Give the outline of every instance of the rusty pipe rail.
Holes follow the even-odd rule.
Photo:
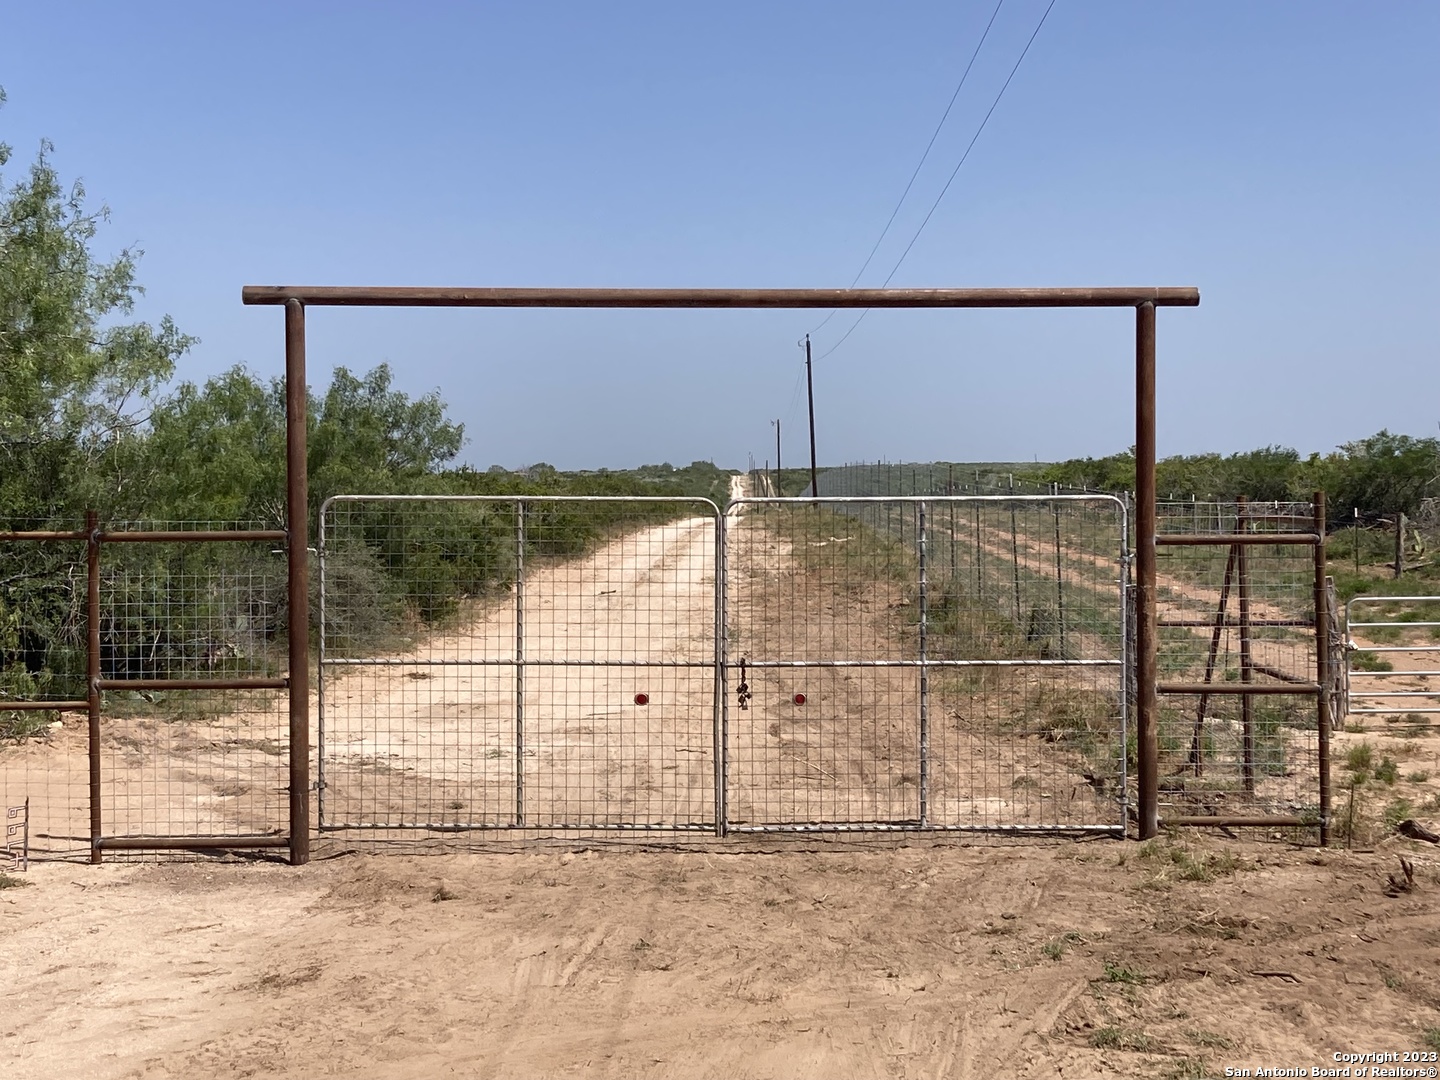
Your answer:
[[[788,309],[811,308],[1034,308],[1077,307],[1198,306],[1199,290],[1193,287],[905,288],[862,289],[762,288],[625,288],[357,287],[248,285],[241,288],[244,305],[284,305],[293,300],[308,306],[480,307]]]

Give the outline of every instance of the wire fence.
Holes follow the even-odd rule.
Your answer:
[[[1157,505],[1158,530],[1162,540],[1157,560],[1158,680],[1161,685],[1215,686],[1212,692],[1161,695],[1158,716],[1160,799],[1163,812],[1173,817],[1238,816],[1298,818],[1320,824],[1320,724],[1317,692],[1315,548],[1305,543],[1250,543],[1257,534],[1296,538],[1314,534],[1314,506],[1307,502],[1175,502]],[[1244,542],[1165,546],[1165,537],[1240,535]]]
[[[319,817],[321,829],[403,829],[437,831],[714,829],[716,818],[716,647],[719,510],[706,500],[539,497],[386,498],[346,497],[330,500],[322,514],[320,770]]]
[[[742,680],[744,701],[728,711],[729,820],[736,829],[1123,829],[1125,728],[1123,600],[1124,506],[1110,496],[989,498],[932,497],[741,502],[727,527],[727,673]]]
[[[133,522],[109,525],[61,539],[4,541],[8,586],[0,600],[12,662],[0,677],[0,800],[8,807],[27,805],[28,848],[39,857],[90,858],[104,846],[122,847],[135,839],[281,837],[289,805],[286,775],[288,731],[282,694],[287,623],[284,563],[272,540],[207,544],[136,539],[216,531],[212,522]],[[232,685],[259,680],[270,683],[266,690],[244,690]],[[246,527],[227,523],[221,531],[238,532]],[[63,711],[34,708],[56,702]]]
[[[285,693],[275,689],[166,688],[171,681],[223,682],[285,678],[288,621],[285,554],[274,541],[210,543],[104,543],[100,587],[100,678],[121,684],[105,691],[102,730],[102,812],[105,836],[215,836],[282,835],[287,821],[289,736]],[[194,532],[217,529],[216,522],[135,522],[107,528],[107,532]],[[254,526],[225,523],[226,532]]]
[[[876,462],[872,463],[855,463],[819,471],[816,477],[821,497],[851,497],[874,496],[900,497],[924,495],[984,495],[1013,494],[1024,495],[1103,494],[1029,479],[1024,473],[1025,464],[905,463]]]
[[[311,608],[319,643],[314,779],[320,829],[357,836],[702,832],[883,832],[891,830],[1123,830],[1138,746],[1129,725],[1135,695],[1127,501],[1110,495],[1011,492],[1008,474],[979,478],[987,493],[959,492],[953,466],[827,471],[821,482],[866,487],[908,474],[911,495],[736,499],[725,512],[703,499],[539,497],[339,497],[323,508]],[[207,522],[133,522],[26,542],[8,540],[0,610],[0,800],[36,855],[80,858],[147,837],[283,844],[291,802],[286,677],[289,616],[283,535]],[[1170,818],[1254,815],[1318,819],[1322,760],[1315,692],[1314,548],[1253,537],[1313,529],[1310,504],[1190,503],[1159,506],[1161,536],[1249,536],[1245,543],[1159,548],[1159,681],[1215,688],[1160,698],[1161,803]]]

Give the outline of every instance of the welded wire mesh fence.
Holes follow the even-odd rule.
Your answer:
[[[88,771],[84,713],[18,708],[26,703],[40,701],[81,703],[86,702],[86,632],[87,548],[84,539],[48,542],[0,541],[0,646],[6,661],[0,668],[0,803],[8,814],[11,809],[27,806],[28,847],[31,854],[76,852],[88,858]],[[0,520],[0,531],[27,531],[47,528],[47,521]]]
[[[329,501],[322,515],[321,611],[320,822],[322,828],[420,828],[428,830],[713,828],[716,818],[716,646],[719,510],[706,500],[539,497],[382,498],[342,497]]]
[[[1162,547],[1158,548],[1158,683],[1215,686],[1215,692],[1160,695],[1158,720],[1161,816],[1284,816],[1319,821],[1320,778],[1315,609],[1315,552],[1312,545],[1250,543],[1164,546],[1165,536],[1203,535],[1314,534],[1314,507],[1309,503],[1207,503],[1163,501],[1156,509]]]
[[[29,801],[29,848],[38,855],[90,858],[96,807],[103,839],[277,835],[282,832],[289,803],[286,781],[288,737],[283,698],[273,690],[179,689],[165,685],[176,680],[223,682],[259,677],[283,682],[286,624],[284,559],[267,543],[135,543],[135,534],[240,528],[208,522],[111,523],[95,535],[95,610],[88,601],[90,540],[77,528],[79,539],[4,541],[7,573],[0,604],[8,663],[0,680],[0,801],[9,806]],[[87,716],[93,628],[98,714],[94,739]],[[67,702],[65,713],[20,708],[23,702]],[[5,523],[6,531],[20,531],[33,523]]]
[[[549,497],[337,497],[323,510],[312,608],[321,647],[315,782],[320,828],[450,833],[694,830],[1122,829],[1136,746],[1126,721],[1134,694],[1126,584],[1126,503],[1112,496],[1009,495],[950,494],[949,466],[914,480],[941,490],[881,498],[739,499],[724,514],[707,500]],[[281,837],[287,823],[289,737],[284,682],[289,624],[283,543],[272,536],[200,545],[166,537],[215,523],[129,523],[40,545],[8,545],[0,624],[6,656],[0,701],[86,702],[91,662],[101,690],[98,740],[89,740],[85,714],[0,708],[0,804],[28,806],[32,851],[88,856],[94,778],[104,837]],[[1159,549],[1160,680],[1215,686],[1217,691],[1160,698],[1161,801],[1167,816],[1318,814],[1316,673],[1311,546],[1254,544]],[[1185,503],[1160,507],[1161,534],[1297,533],[1312,527],[1310,505]],[[1284,691],[1236,697],[1225,686]],[[272,690],[229,686],[262,679]]]
[[[848,497],[875,496],[898,497],[925,495],[984,495],[1007,494],[1029,495],[1088,494],[1086,490],[1037,481],[1026,476],[1024,464],[906,463],[875,462],[849,464],[820,471],[817,477],[819,495],[827,497]]]
[[[206,543],[103,543],[100,588],[100,669],[101,679],[118,684],[104,691],[102,733],[102,815],[106,837],[281,835],[287,823],[289,735],[285,693],[279,689],[171,689],[162,684],[175,680],[214,682],[284,678],[288,625],[285,557],[274,541]],[[246,528],[233,523],[191,522],[134,522],[106,527],[108,536],[144,531],[189,532]]]
[[[1116,499],[936,497],[741,502],[727,524],[727,674],[740,700],[727,699],[728,820],[737,829],[914,828],[1123,828],[1124,746],[1122,555],[1125,533],[1123,504]]]

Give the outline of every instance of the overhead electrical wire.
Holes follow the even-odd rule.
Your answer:
[[[1057,0],[1051,0],[1042,17],[964,152],[924,218],[881,286],[887,287],[914,246],[966,161],[1032,46]],[[867,307],[839,340],[816,359],[824,359],[841,346],[871,311]]]
[[[954,106],[995,21],[1006,0],[999,0],[945,109],[903,191],[880,234],[849,287],[854,288],[874,258],[908,196]],[[821,323],[810,331],[812,335],[825,326],[839,309],[832,309]]]

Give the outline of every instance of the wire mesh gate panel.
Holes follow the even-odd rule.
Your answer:
[[[907,498],[740,499],[727,508],[725,535],[725,821],[733,831],[937,829],[1123,830],[1125,817],[1125,507],[1111,496]]]
[[[319,821],[321,829],[382,828],[439,830],[538,829],[715,829],[718,774],[717,617],[719,509],[708,500],[675,498],[340,496],[322,507],[320,537]]]
[[[1319,539],[1312,502],[1187,502],[1158,503],[1158,681],[1161,689],[1158,717],[1160,803],[1166,820],[1202,821],[1206,818],[1285,818],[1319,825],[1321,813],[1321,739],[1317,678],[1316,549],[1306,538]],[[1201,692],[1172,692],[1166,687],[1178,684]],[[1187,536],[1209,541],[1193,545],[1182,543]]]
[[[40,858],[88,859],[103,851],[195,846],[284,847],[289,802],[287,790],[288,725],[285,714],[286,584],[282,533],[231,522],[110,522],[102,526],[96,520],[69,532],[11,529],[2,554],[19,570],[0,593],[0,608],[13,612],[18,633],[3,646],[15,660],[0,677],[0,805],[28,805],[28,850]]]
[[[1429,724],[1425,718],[1440,713],[1440,596],[1357,596],[1347,601],[1345,621],[1347,640],[1345,653],[1348,715],[1354,717],[1381,716],[1387,724],[1404,724],[1428,735]]]
[[[287,831],[289,733],[285,690],[224,688],[166,689],[166,680],[196,680],[214,683],[285,678],[288,615],[285,558],[275,541],[219,543],[105,543],[100,588],[101,630],[100,671],[106,687],[102,725],[102,817],[106,839],[142,836],[179,838],[196,837],[280,836]],[[213,522],[186,522],[181,532],[217,527]],[[132,532],[162,528],[149,522],[127,525]]]

